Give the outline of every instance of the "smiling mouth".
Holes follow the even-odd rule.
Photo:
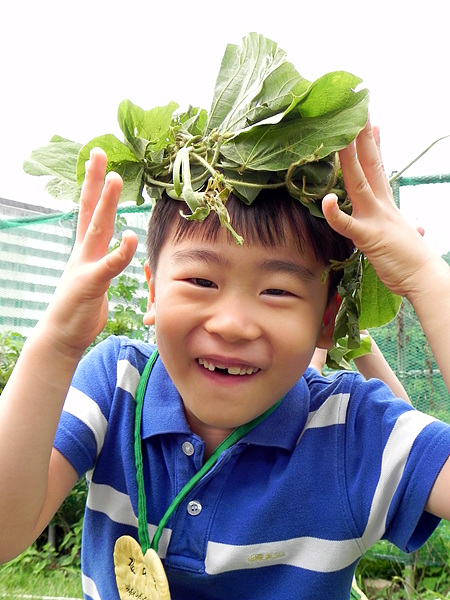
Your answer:
[[[223,364],[219,363],[214,363],[204,358],[199,358],[198,363],[206,369],[212,372],[216,371],[230,375],[238,375],[242,376],[247,375],[252,375],[261,370],[256,367],[234,365],[232,366],[227,366]]]

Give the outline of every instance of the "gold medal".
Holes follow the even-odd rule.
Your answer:
[[[143,556],[141,547],[137,541],[130,536],[121,536],[116,542],[114,550],[114,559],[116,579],[120,600],[170,600],[169,584],[160,559],[156,552],[150,547]]]

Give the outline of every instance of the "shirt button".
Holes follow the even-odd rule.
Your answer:
[[[183,453],[187,456],[192,456],[194,453],[194,447],[189,441],[185,441],[182,445],[182,449]]]
[[[202,509],[202,506],[199,501],[193,500],[188,503],[187,510],[190,515],[193,516],[199,515]]]

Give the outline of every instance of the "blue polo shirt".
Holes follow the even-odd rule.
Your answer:
[[[169,519],[158,546],[169,581],[172,600],[279,600],[288,599],[317,600],[348,600],[354,568],[366,549],[384,536],[406,552],[417,549],[433,531],[439,521],[423,510],[432,485],[450,452],[450,427],[394,398],[388,388],[377,380],[365,381],[359,374],[343,372],[325,379],[309,368],[275,411],[227,451],[223,452],[215,466],[204,476]],[[137,538],[137,492],[133,444],[136,387],[154,346],[113,336],[93,349],[80,364],[72,382],[55,440],[55,447],[66,456],[80,476],[87,474],[89,486],[82,545],[82,577],[85,597],[95,600],[118,600],[112,554],[116,538],[126,534]],[[142,442],[148,525],[150,539],[171,501],[204,463],[204,441],[191,432],[185,418],[182,401],[159,358],[150,377],[143,405]]]

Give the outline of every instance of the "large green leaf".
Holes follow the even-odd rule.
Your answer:
[[[151,143],[153,152],[157,150],[166,144],[166,139],[172,120],[174,111],[180,106],[176,103],[172,102],[165,106],[153,108],[149,110],[144,110],[127,99],[121,102],[119,106],[117,116],[119,124],[127,142],[133,150],[138,160],[142,160],[145,156],[145,154],[148,144]]]
[[[294,96],[299,96],[308,89],[310,82],[301,77],[293,65],[286,61],[286,53],[274,42],[257,33],[251,33],[243,39],[240,47],[231,44],[227,46],[216,82],[211,109],[205,130],[206,134],[216,128],[223,132],[236,132],[245,128],[254,123],[279,114],[281,119],[283,113],[291,104]]]
[[[376,328],[389,322],[395,317],[400,307],[402,299],[388,290],[380,280],[372,266],[367,259],[364,261],[362,287],[361,290],[361,312],[359,320],[359,325],[360,329]]]
[[[144,164],[138,160],[133,151],[112,134],[106,134],[93,139],[80,150],[76,167],[77,173],[77,179],[80,184],[83,182],[85,175],[85,164],[89,157],[91,149],[95,147],[99,147],[103,149],[107,156],[107,172],[114,171],[120,174],[123,180],[123,188],[120,198],[120,202],[132,201],[142,205],[143,201],[142,193],[143,185],[143,178]]]
[[[355,88],[363,81],[359,78],[345,71],[334,71],[326,74],[311,84],[306,94],[302,96],[296,106],[299,112],[302,117],[314,117],[321,116],[335,112],[354,105],[359,102],[361,97],[365,98],[368,94],[368,90],[361,90],[361,94],[355,93]]]
[[[54,135],[48,144],[33,150],[29,158],[24,161],[23,166],[25,172],[31,175],[38,176],[50,176],[53,178],[47,183],[46,188],[49,193],[57,199],[78,201],[79,197],[80,191],[76,178],[76,166],[78,153],[82,145],[60,136]]]
[[[368,120],[368,93],[366,89],[350,96],[346,105],[332,113],[305,118],[290,116],[277,124],[255,126],[251,129],[243,132],[222,145],[222,153],[225,158],[239,165],[242,172],[247,169],[258,170],[279,171],[288,169],[291,164],[302,160],[309,161],[318,160],[346,147],[357,136]]]

